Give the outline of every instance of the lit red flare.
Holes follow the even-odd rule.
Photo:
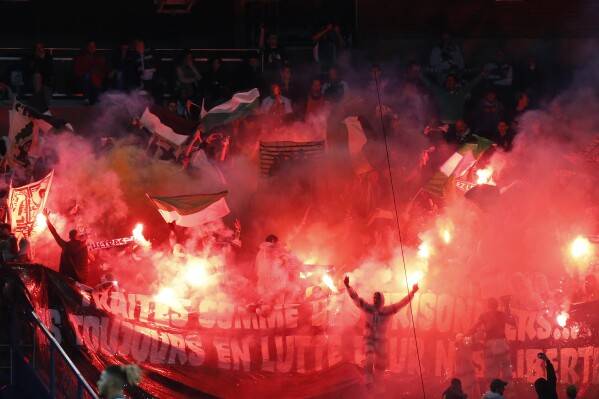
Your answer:
[[[138,223],[133,230],[132,233],[134,240],[137,244],[144,248],[149,248],[151,247],[151,243],[144,237],[143,232],[143,228],[144,228],[143,224],[139,223]]]
[[[556,321],[559,326],[563,328],[564,327],[565,327],[567,323],[569,318],[569,314],[567,312],[563,311],[556,316]]]
[[[487,168],[476,170],[476,175],[477,177],[476,184],[482,185],[483,184],[491,185],[495,185],[494,181],[493,180],[493,175],[494,169],[490,166],[485,167]]]
[[[587,238],[582,236],[579,236],[574,239],[570,245],[570,252],[571,256],[575,259],[582,259],[587,257],[591,254],[592,250],[592,246],[590,242]]]

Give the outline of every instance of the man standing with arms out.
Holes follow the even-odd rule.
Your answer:
[[[73,229],[69,231],[69,241],[63,240],[57,232],[55,228],[49,220],[49,211],[44,209],[44,214],[46,218],[48,228],[55,240],[62,249],[60,260],[59,272],[63,275],[85,285],[87,281],[88,252],[84,237],[80,236],[77,230]]]
[[[488,381],[493,378],[501,377],[509,381],[512,377],[512,368],[510,350],[505,333],[506,324],[516,325],[513,317],[509,311],[509,306],[505,303],[505,312],[499,310],[499,303],[497,299],[493,298],[489,298],[488,303],[488,310],[481,314],[477,322],[470,331],[469,336],[479,331],[484,332],[485,338],[484,356],[485,376]]]
[[[413,298],[419,287],[415,284],[409,294],[400,301],[392,305],[384,306],[384,295],[380,292],[375,292],[373,298],[373,304],[367,303],[364,299],[360,298],[356,292],[349,284],[349,277],[345,276],[344,282],[348,293],[353,301],[365,313],[365,326],[364,339],[366,363],[365,364],[366,382],[369,389],[373,388],[374,378],[374,369],[384,372],[387,362],[386,350],[387,345],[386,332],[388,323],[393,315],[408,304]]]

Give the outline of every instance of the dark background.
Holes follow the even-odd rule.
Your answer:
[[[28,1],[0,1],[0,45],[4,47],[29,46],[33,40],[45,40],[47,47],[77,47],[87,38],[95,38],[100,46],[111,46],[117,41],[141,35],[155,47],[250,47],[256,45],[258,25],[263,22],[271,29],[280,33],[282,39],[289,45],[309,45],[311,33],[330,20],[338,22],[357,45],[365,46],[372,40],[389,40],[428,37],[446,29],[458,36],[491,38],[496,37],[552,38],[559,37],[595,37],[599,31],[596,21],[599,14],[599,2],[590,0],[453,0],[441,1],[423,0],[415,1],[391,0],[197,0],[190,13],[185,15],[171,15],[157,14],[154,0],[111,0],[99,1],[32,0]]]

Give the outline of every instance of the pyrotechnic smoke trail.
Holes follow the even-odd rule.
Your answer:
[[[386,131],[383,118],[383,111],[378,77],[375,72],[374,77],[376,86],[380,119],[381,123],[381,127],[384,139],[387,163],[391,189],[398,235],[403,266],[407,292],[410,293],[410,288],[404,252],[402,235],[400,226],[397,202],[394,187],[388,142]],[[411,300],[408,303],[414,338],[420,378],[423,398],[426,399],[426,394],[421,362],[420,352],[418,342],[413,310]]]

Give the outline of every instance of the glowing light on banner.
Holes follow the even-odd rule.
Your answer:
[[[175,292],[176,291],[169,287],[162,287],[159,291],[154,297],[155,301],[174,307],[178,306],[178,300]]]
[[[556,316],[556,321],[559,326],[563,328],[564,327],[565,327],[569,318],[569,314],[567,312],[563,311]]]

